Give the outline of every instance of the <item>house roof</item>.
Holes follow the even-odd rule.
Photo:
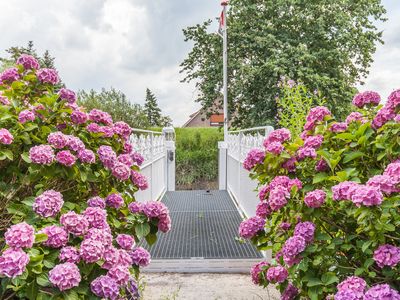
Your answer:
[[[199,109],[198,111],[190,115],[189,117],[190,119],[181,127],[185,127],[192,122],[193,119],[197,117],[197,115],[201,113],[202,111],[202,109]]]

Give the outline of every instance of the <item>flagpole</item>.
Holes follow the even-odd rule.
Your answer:
[[[227,43],[227,9],[228,1],[224,0],[220,3],[223,7],[224,24],[223,37],[223,101],[224,123],[224,141],[227,142],[228,138],[228,83],[228,77],[227,66],[228,62]]]

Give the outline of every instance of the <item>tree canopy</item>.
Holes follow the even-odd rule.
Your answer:
[[[93,90],[88,91],[78,91],[78,104],[89,110],[96,108],[107,112],[111,115],[113,119],[120,120],[125,122],[134,128],[147,128],[151,127],[144,110],[142,106],[138,104],[129,101],[124,93],[113,88],[107,90],[103,88],[100,93]]]
[[[382,33],[376,27],[377,21],[385,21],[385,9],[379,0],[313,0],[231,0],[229,4],[228,23],[228,71],[229,77],[228,88],[229,110],[234,125],[238,127],[273,124],[276,113],[276,97],[281,92],[277,84],[282,76],[304,83],[309,90],[318,90],[326,100],[329,107],[336,116],[346,115],[352,97],[356,91],[355,86],[365,77],[372,62],[377,43],[382,43]],[[222,42],[220,36],[212,32],[212,20],[183,29],[185,41],[193,42],[193,48],[181,65],[181,72],[185,73],[184,82],[195,81],[199,94],[197,100],[205,108],[209,108],[220,95],[222,84]]]
[[[144,110],[147,116],[147,118],[149,122],[152,127],[161,127],[170,126],[172,122],[172,121],[169,116],[163,116],[157,102],[155,95],[151,92],[149,88],[147,88],[146,91],[146,95],[144,107]]]

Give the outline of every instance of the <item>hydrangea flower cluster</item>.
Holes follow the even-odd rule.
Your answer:
[[[400,263],[400,247],[398,247],[391,245],[386,244],[378,247],[374,252],[373,258],[377,265],[381,268],[387,266],[392,268],[396,266]]]
[[[76,93],[71,90],[65,88],[61,88],[58,94],[60,98],[61,99],[66,101],[71,104],[76,102]]]
[[[106,204],[104,199],[100,197],[96,196],[91,198],[87,201],[88,206],[91,207],[98,207],[104,209],[106,208]]]
[[[36,74],[39,81],[42,83],[54,85],[58,84],[60,80],[58,76],[58,74],[56,70],[47,68],[42,68],[38,70],[37,70]]]
[[[111,115],[103,111],[96,109],[92,109],[89,113],[88,115],[89,119],[90,120],[97,123],[101,123],[105,125],[112,125],[113,123],[113,121]]]
[[[356,95],[353,99],[353,105],[357,106],[357,107],[361,108],[367,105],[371,105],[375,106],[379,104],[381,100],[381,98],[379,94],[373,91],[365,91],[367,92],[360,93]]]
[[[43,233],[47,235],[47,239],[44,243],[45,246],[53,248],[60,248],[66,245],[68,241],[68,234],[66,230],[63,227],[55,225],[51,225],[42,229],[39,233]]]
[[[244,168],[249,171],[257,165],[260,164],[262,164],[265,158],[265,152],[259,149],[252,149],[248,154],[246,158],[243,163]]]
[[[148,187],[148,182],[146,177],[142,174],[133,170],[132,171],[131,176],[131,180],[133,184],[139,188],[141,190],[146,190]]]
[[[11,226],[6,232],[4,236],[6,244],[10,247],[15,249],[22,248],[31,248],[33,245],[35,238],[35,231],[33,227],[25,222],[23,222]]]
[[[275,266],[277,267],[270,267],[267,272],[266,276],[269,282],[270,281],[272,283],[280,283],[284,282],[287,278],[288,276],[288,272],[284,267],[280,266]]]
[[[78,263],[79,263],[80,259],[80,257],[79,250],[72,246],[66,246],[61,249],[59,255],[59,259],[61,262]]]
[[[5,276],[11,278],[15,278],[20,275],[22,275],[26,268],[29,262],[29,256],[21,249],[7,248],[0,257],[0,275]]]
[[[158,227],[160,231],[164,232],[164,233],[169,231],[171,227],[171,220],[169,216],[169,211],[165,204],[159,201],[150,201],[141,206],[141,210],[149,219],[153,218],[158,219]]]
[[[322,190],[316,190],[309,192],[305,195],[304,200],[305,203],[308,207],[317,208],[321,207],[324,203],[326,198],[326,193]]]
[[[107,275],[102,275],[93,280],[90,286],[92,293],[101,298],[104,298],[114,300],[118,298],[119,292],[120,287],[116,281],[116,280]]]
[[[0,75],[0,82],[7,83],[11,83],[20,79],[20,75],[18,72],[17,68],[13,68],[15,67],[4,70]]]
[[[112,193],[106,197],[105,203],[110,207],[118,209],[119,208],[124,204],[124,200],[120,194],[116,193]]]
[[[37,69],[40,67],[38,62],[36,58],[30,55],[24,54],[23,54],[17,59],[16,64],[18,65],[22,65],[26,70],[29,69]]]
[[[239,235],[243,238],[248,239],[252,238],[256,235],[261,231],[264,230],[265,223],[264,219],[257,216],[248,219],[244,221],[240,224],[239,231]]]
[[[304,130],[308,131],[313,130],[318,123],[324,121],[325,117],[330,116],[332,115],[330,111],[325,107],[321,106],[317,106],[319,107],[312,108],[307,116],[306,121],[307,121],[305,125],[304,126]]]
[[[6,129],[5,128],[1,128],[0,131],[0,144],[8,145],[12,143],[14,139],[13,135]]]
[[[138,266],[145,267],[149,265],[151,261],[150,257],[150,253],[145,249],[141,247],[137,247],[130,251],[130,255],[133,264]]]
[[[29,152],[29,157],[32,162],[37,164],[48,165],[49,165],[54,161],[55,157],[54,151],[52,147],[48,145],[38,145],[40,146],[35,146],[30,149]]]
[[[252,280],[254,284],[259,284],[260,282],[260,274],[268,268],[269,268],[270,264],[267,262],[263,261],[256,264],[252,267],[250,272],[251,274]]]
[[[23,124],[30,121],[34,121],[36,117],[34,113],[30,110],[26,109],[21,111],[18,116],[18,119],[21,124]]]
[[[61,291],[67,290],[72,288],[78,286],[81,280],[81,276],[78,268],[75,264],[68,262],[62,264],[56,265],[49,273],[49,281],[54,285]]]
[[[128,250],[132,250],[132,249],[135,245],[135,241],[133,237],[129,235],[125,234],[120,234],[116,237],[116,241],[119,246],[123,249]]]
[[[377,114],[373,120],[372,125],[373,128],[378,129],[380,128],[389,121],[394,119],[397,115],[397,111],[400,105],[400,90],[395,90],[395,91],[391,93],[384,107],[379,110]]]
[[[76,236],[82,236],[88,231],[89,227],[89,223],[86,217],[80,214],[75,213],[74,211],[71,211],[62,215],[60,218],[60,222],[68,232]]]

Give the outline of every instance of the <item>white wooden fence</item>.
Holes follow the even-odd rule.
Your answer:
[[[164,128],[162,132],[138,129],[134,129],[130,139],[135,151],[136,151],[143,155],[144,161],[141,167],[141,173],[147,177],[149,188],[135,194],[136,199],[141,202],[160,199],[166,191],[171,191],[175,190],[175,143],[174,139],[175,135],[173,128]]]
[[[257,187],[257,183],[249,178],[249,172],[243,168],[243,162],[250,150],[256,148],[263,149],[263,141],[274,129],[270,126],[266,126],[264,127],[258,127],[242,130],[234,131],[230,131],[228,135],[228,142],[219,142],[219,188],[228,191],[237,203],[242,212],[248,217],[255,215],[256,207],[259,201],[256,189]]]

